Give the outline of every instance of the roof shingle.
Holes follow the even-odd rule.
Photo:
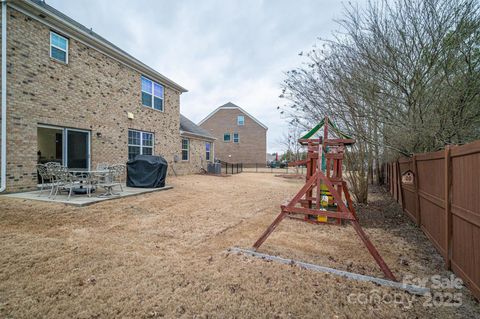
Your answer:
[[[184,115],[180,114],[180,130],[184,132],[203,137],[214,140],[216,138],[212,135],[206,130],[200,127],[186,117]]]

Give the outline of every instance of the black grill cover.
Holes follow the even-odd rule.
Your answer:
[[[130,187],[157,188],[165,186],[165,182],[168,165],[167,161],[162,156],[141,155],[137,155],[134,160],[127,161],[127,186]]]

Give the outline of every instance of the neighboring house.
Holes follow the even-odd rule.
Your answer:
[[[2,1],[2,8],[6,8],[6,21],[2,18],[2,25],[7,25],[6,48],[6,72],[2,72],[6,80],[7,138],[7,157],[6,184],[8,192],[34,189],[37,184],[36,163],[56,161],[73,168],[95,168],[98,163],[124,163],[138,154],[163,155],[175,172],[181,174],[198,172],[202,160],[201,143],[212,143],[214,139],[206,134],[191,134],[192,126],[180,133],[181,118],[179,97],[186,89],[141,62],[92,31],[41,1],[35,0]],[[181,161],[182,154],[187,154],[189,160]],[[186,149],[184,138],[189,141]],[[204,151],[203,160],[208,155]]]
[[[250,164],[257,163],[262,164],[266,163],[266,149],[267,127],[239,106],[230,102],[217,108],[198,124],[201,127],[217,138],[215,149],[216,158],[225,162]]]

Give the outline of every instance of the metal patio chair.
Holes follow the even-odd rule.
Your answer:
[[[41,181],[41,187],[40,192],[38,196],[41,196],[46,185],[53,189],[52,176],[48,171],[47,166],[43,164],[37,164],[36,166],[38,174],[40,175]],[[49,183],[48,184],[46,182],[48,179]],[[51,189],[50,188],[50,190],[51,193]]]
[[[118,182],[120,186],[121,192],[123,192],[123,185],[122,185],[125,179],[126,167],[126,165],[124,164],[117,164],[110,166],[110,170],[112,170],[112,177],[114,181]]]
[[[46,168],[47,174],[50,178],[51,186],[51,188],[49,196],[50,197],[52,196],[56,186],[57,180],[55,175],[55,171],[62,167],[60,163],[56,162],[48,162],[44,164]]]
[[[80,181],[76,177],[76,176],[70,173],[67,168],[59,166],[53,168],[53,172],[55,180],[55,191],[53,195],[53,199],[55,199],[58,193],[64,191],[68,191],[68,196],[67,200],[69,200],[73,191],[73,189],[80,186]]]
[[[107,191],[103,194],[99,194],[100,197],[104,197],[114,195],[120,195],[120,193],[114,193],[113,190],[114,187],[119,186],[122,193],[123,191],[123,187],[122,183],[125,172],[125,164],[117,164],[109,167],[109,172],[105,176],[103,180],[99,181],[97,185],[105,189]]]

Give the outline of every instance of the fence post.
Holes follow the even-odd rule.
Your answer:
[[[389,192],[390,190],[390,182],[391,184],[390,179],[391,179],[390,176],[390,163],[386,163],[385,168],[386,166],[386,187],[387,185]]]
[[[445,266],[447,270],[451,270],[452,245],[452,224],[451,201],[451,180],[452,182],[451,173],[451,149],[448,144],[445,149],[445,157],[444,161],[445,167],[445,198],[444,202],[445,214],[445,232],[446,230],[445,239]]]
[[[390,179],[389,191],[392,196],[393,196],[393,171],[392,169],[393,163],[389,163]]]
[[[415,188],[415,208],[417,216],[417,226],[421,227],[421,215],[420,204],[419,183],[418,171],[416,155],[414,153],[413,158],[414,180]]]
[[[401,175],[400,164],[398,160],[396,162],[396,167],[397,177],[396,181],[397,185],[397,201],[400,205],[401,203],[402,211],[404,211],[404,207],[402,190],[401,179]]]
[[[255,163],[256,172],[258,173],[258,163]]]
[[[397,178],[396,167],[395,162],[392,162],[392,168],[391,166],[392,174],[392,194],[397,201],[398,203],[397,191],[396,193],[397,183]]]

